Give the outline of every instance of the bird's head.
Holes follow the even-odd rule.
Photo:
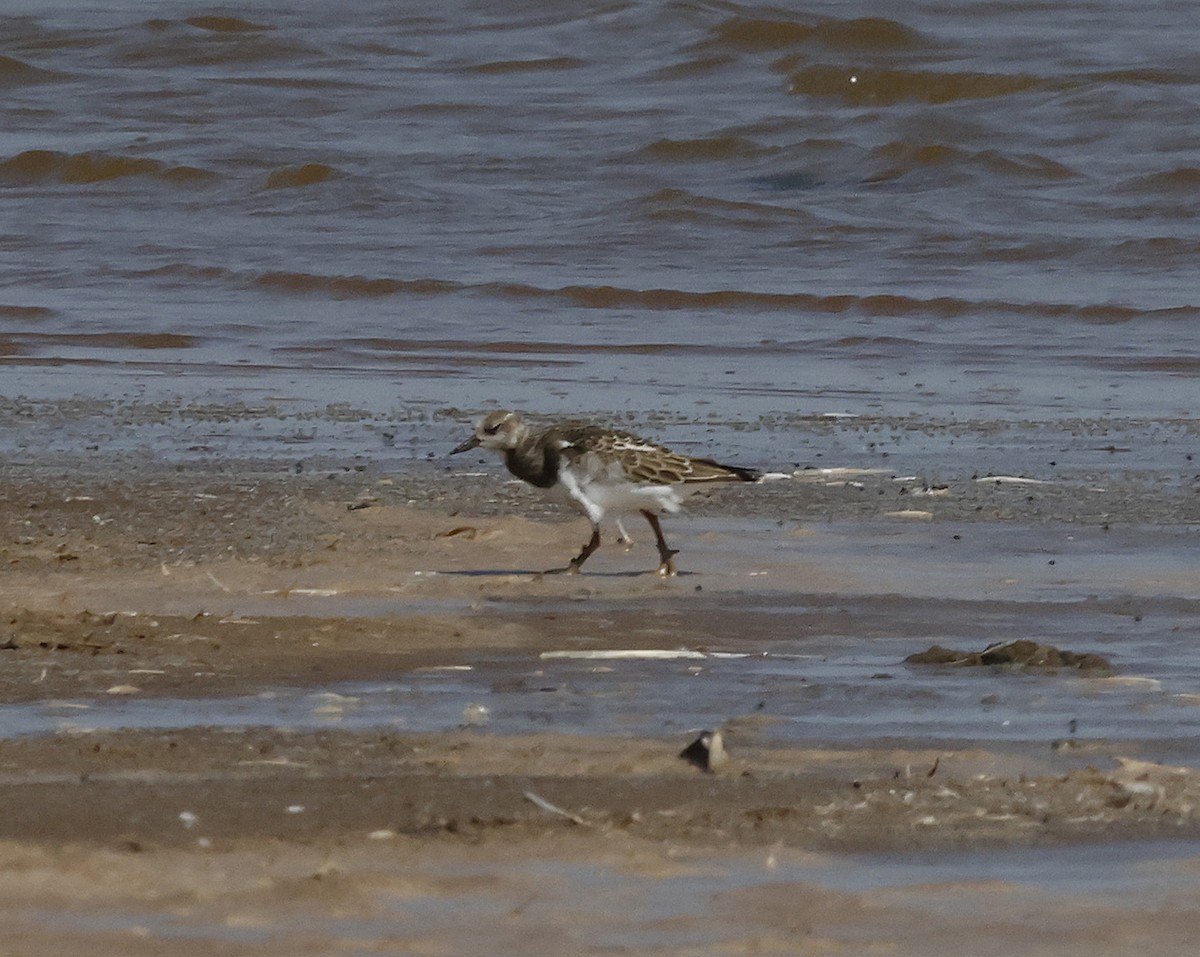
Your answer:
[[[451,454],[457,454],[478,447],[503,452],[516,448],[527,429],[517,412],[499,410],[488,414],[478,423],[472,436],[452,450]]]

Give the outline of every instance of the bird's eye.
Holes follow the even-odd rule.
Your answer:
[[[497,434],[499,430],[499,424],[488,427],[484,427],[484,431],[486,434],[493,435]]]

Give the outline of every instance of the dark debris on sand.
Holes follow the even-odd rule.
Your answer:
[[[925,651],[910,655],[903,660],[908,664],[945,665],[960,667],[983,666],[999,666],[1017,670],[1047,670],[1070,669],[1108,674],[1114,671],[1110,661],[1102,656],[1094,653],[1077,653],[1025,639],[990,645],[979,653],[949,649],[935,644]]]

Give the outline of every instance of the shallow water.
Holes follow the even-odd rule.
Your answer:
[[[1200,647],[1189,638],[1200,631],[1195,585],[1200,572],[1191,528],[890,521],[802,524],[751,519],[691,518],[675,535],[687,558],[686,573],[671,583],[630,572],[638,553],[601,551],[590,573],[573,580],[503,571],[468,575],[466,591],[463,577],[428,569],[400,588],[311,588],[269,593],[183,589],[139,600],[110,588],[94,594],[67,585],[72,602],[117,612],[132,602],[145,612],[191,615],[219,600],[221,613],[235,617],[312,616],[316,619],[457,613],[495,624],[552,617],[578,627],[521,652],[452,653],[442,669],[398,670],[381,681],[300,688],[267,688],[263,694],[232,698],[205,698],[200,677],[189,700],[115,696],[0,706],[0,733],[18,735],[70,730],[204,726],[383,727],[429,732],[474,724],[499,733],[555,732],[632,736],[677,734],[751,717],[751,734],[795,745],[889,741],[907,744],[1048,746],[1068,739],[1126,741],[1141,754],[1178,762],[1200,762]],[[935,644],[971,652],[1014,639],[1030,639],[1074,652],[1100,654],[1112,663],[1112,676],[906,665],[904,659]],[[636,656],[648,648],[689,654],[655,660]]]
[[[467,671],[429,671],[386,682],[337,684],[321,691],[280,689],[251,696],[211,699],[83,699],[0,706],[0,722],[6,736],[130,728],[243,727],[389,729],[422,732],[477,726],[501,734],[550,732],[631,736],[680,735],[739,719],[753,719],[744,735],[791,745],[892,743],[911,747],[1033,745],[1100,740],[1129,742],[1154,758],[1200,761],[1200,702],[1182,689],[1196,688],[1197,670],[1163,681],[1137,675],[1134,680],[1077,677],[1071,674],[1008,674],[992,669],[942,669],[903,665],[894,654],[823,655],[815,650],[810,654],[760,653],[728,660],[564,662],[524,658],[480,659]]]
[[[1200,233],[1188,205],[1197,177],[1193,8],[1187,5],[921,2],[886,20],[864,3],[814,3],[794,12],[752,4],[585,2],[554,10],[517,3],[424,7],[386,2],[256,4],[246,15],[213,15],[179,0],[156,4],[10,3],[0,23],[0,190],[9,214],[0,233],[0,357],[3,395],[242,399],[326,397],[384,415],[414,408],[437,420],[498,402],[546,411],[714,416],[718,439],[737,438],[725,426],[786,413],[890,414],[980,420],[1193,416],[1198,352],[1194,268]],[[422,456],[442,440],[442,432],[418,430],[403,455]],[[379,436],[363,430],[338,451],[379,451]]]
[[[282,688],[250,696],[210,699],[79,699],[0,706],[0,723],[6,736],[127,728],[250,727],[363,729],[373,727],[422,732],[476,726],[501,734],[545,732],[627,736],[677,735],[742,719],[740,734],[792,745],[894,743],[911,747],[1033,745],[1100,740],[1130,742],[1144,755],[1178,761],[1200,761],[1200,703],[1193,691],[1200,681],[1199,667],[1176,667],[1168,677],[1154,678],[1139,670],[1152,662],[1132,662],[1132,673],[1116,678],[1082,677],[1065,670],[1054,674],[1012,673],[997,669],[956,669],[904,665],[901,659],[915,644],[895,639],[875,641],[875,652],[840,652],[834,642],[805,642],[803,651],[740,649],[730,658],[684,658],[676,661],[539,659],[536,655],[477,658],[469,669],[426,670],[383,682],[337,684],[321,690]]]

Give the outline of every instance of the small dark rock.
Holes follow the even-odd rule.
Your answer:
[[[992,645],[979,652],[958,651],[935,645],[923,652],[913,654],[904,659],[906,664],[921,664],[967,666],[999,666],[1017,669],[1052,670],[1065,668],[1084,671],[1113,672],[1112,663],[1102,656],[1091,653],[1076,653],[1026,639]]]
[[[938,665],[967,663],[966,659],[971,657],[970,653],[954,650],[935,644],[925,651],[910,655],[904,659],[904,663],[915,664],[925,664]]]

